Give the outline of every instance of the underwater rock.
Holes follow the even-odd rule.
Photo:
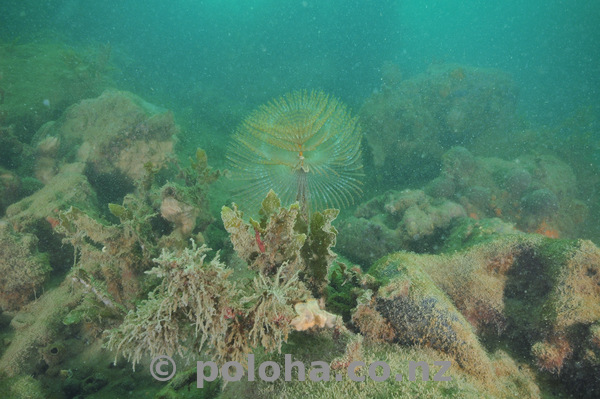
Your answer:
[[[71,378],[67,378],[62,385],[62,389],[64,393],[67,397],[74,398],[78,397],[78,396],[82,391],[82,382],[77,378],[73,377]]]
[[[464,147],[460,146],[454,146],[442,155],[443,166],[442,170],[455,171],[455,175],[459,171],[466,176],[469,176],[476,172],[479,166],[476,157],[468,150]]]
[[[372,342],[393,342],[396,338],[396,331],[393,325],[375,309],[375,304],[373,302],[366,304],[361,304],[357,306],[355,311],[352,315],[352,322],[366,339]]]
[[[58,365],[65,360],[67,354],[65,344],[59,340],[48,345],[40,350],[43,359],[49,367],[53,367]]]
[[[13,169],[17,167],[21,161],[20,157],[24,155],[24,153],[28,155],[28,146],[18,140],[14,133],[15,128],[14,125],[7,126],[3,126],[2,119],[2,110],[0,110],[0,148],[2,148],[2,157],[0,157],[0,167]]]
[[[537,216],[546,217],[552,216],[559,208],[559,204],[557,196],[551,191],[547,189],[539,189],[527,195],[522,198],[523,205],[523,209],[528,212]]]
[[[315,360],[328,362],[332,379],[315,381],[308,378],[299,381],[293,373],[290,382],[281,378],[273,382],[259,381],[252,382],[242,379],[238,384],[225,384],[219,394],[219,398],[232,399],[243,397],[275,397],[284,399],[307,398],[319,399],[349,397],[358,399],[375,398],[484,398],[494,399],[525,398],[537,399],[542,398],[534,374],[526,364],[517,362],[502,351],[497,351],[488,357],[495,374],[486,380],[479,379],[454,364],[444,373],[444,377],[451,377],[450,381],[440,382],[432,381],[434,374],[441,370],[438,361],[451,361],[451,357],[427,347],[410,347],[389,343],[374,343],[358,334],[350,333],[341,334],[320,329],[316,334],[291,334],[290,344],[285,347],[285,354],[291,353],[292,359],[306,365],[306,376],[310,372],[321,374],[318,367],[308,367]],[[384,361],[391,371],[389,378],[375,379],[368,376],[368,366],[376,364]],[[278,364],[285,364],[284,354],[265,353],[257,356],[256,363],[272,361]],[[355,370],[356,377],[366,377],[362,382],[349,379],[346,370],[352,361],[363,361],[365,366],[358,366]],[[393,378],[398,374],[402,376],[401,382]],[[176,397],[174,391],[172,396],[160,396],[166,398]],[[379,365],[377,375],[382,376]],[[418,365],[415,370],[411,365]]]
[[[69,106],[82,99],[99,95],[104,88],[111,86],[112,82],[108,75],[109,69],[114,69],[110,62],[110,45],[97,48],[79,49],[63,44],[36,41],[28,44],[20,44],[13,42],[0,43],[0,56],[1,86],[4,91],[2,109],[0,113],[0,126],[14,125],[14,134],[22,143],[29,143],[31,137],[42,124],[57,117]]]
[[[87,377],[82,383],[82,390],[83,394],[87,394],[87,395],[98,392],[109,383],[107,377],[100,373],[95,373],[92,375]]]
[[[45,391],[41,382],[30,375],[22,375],[10,378],[5,381],[6,385],[0,379],[0,389],[4,397],[8,399],[20,399],[24,398],[31,399],[45,399],[49,396]]]
[[[153,399],[175,399],[185,397],[189,393],[190,389],[196,389],[197,377],[197,371],[195,366],[186,370],[178,371],[171,381],[157,393],[154,395]],[[212,381],[206,381],[201,391],[200,398],[216,398],[221,394],[223,382],[222,379],[216,379]],[[125,392],[132,391],[132,389],[126,389]]]
[[[73,207],[94,218],[107,211],[99,209],[100,204],[115,199],[121,201],[126,194],[134,189],[134,182],[142,181],[149,173],[150,169],[159,170],[173,150],[175,133],[179,130],[173,121],[172,114],[149,104],[129,93],[109,89],[98,98],[84,100],[68,109],[59,120],[47,123],[39,129],[34,139],[37,157],[35,174],[47,184],[41,189],[7,208],[6,213],[7,218],[17,231],[35,234],[51,251],[51,259],[61,268],[67,268],[65,260],[70,257],[60,245],[60,237],[54,233],[60,222],[59,214]],[[119,301],[137,293],[136,271],[131,268],[118,267],[120,279],[107,278]],[[139,251],[140,243],[147,242],[146,238],[129,246],[131,235],[118,245],[128,248],[128,255]],[[104,276],[115,274],[115,263],[122,266],[123,262],[114,262],[108,253],[109,260],[102,267]],[[178,219],[179,227],[185,230],[195,226],[196,220],[188,221],[183,216]],[[154,212],[151,208],[145,215],[135,215],[140,219],[132,220],[130,225],[148,217]],[[137,262],[139,256],[128,256],[129,264]],[[95,249],[98,253],[103,246],[113,248],[117,246],[104,244]],[[149,235],[152,229],[145,225],[144,232]],[[209,220],[207,211],[203,218],[203,223]],[[150,263],[151,256],[146,262],[140,261],[141,266]],[[136,207],[139,213],[147,210]],[[202,207],[208,206],[204,200]],[[94,234],[87,230],[85,234]]]
[[[72,290],[72,282],[66,281],[58,287],[48,291],[36,301],[29,304],[20,311],[13,319],[18,318],[22,321],[18,323],[11,322],[11,326],[18,326],[18,330],[13,339],[0,358],[0,373],[10,377],[27,374],[35,374],[43,360],[42,349],[53,343],[58,342],[58,338],[64,339],[68,338],[69,334],[62,322],[64,316],[82,300],[82,292]]]
[[[31,177],[21,177],[15,172],[10,171],[0,167],[0,216],[3,216],[7,207],[21,199],[32,194],[43,187],[43,183],[35,178]]]
[[[29,301],[42,293],[42,286],[51,271],[47,254],[38,252],[38,240],[33,234],[23,234],[15,233],[7,222],[0,221],[0,309],[16,311]]]
[[[520,235],[525,233],[515,228],[514,224],[504,221],[498,218],[493,218],[475,219],[471,217],[461,219],[454,223],[452,228],[449,233],[444,238],[440,253],[453,253],[483,242],[487,242],[497,237],[507,235]]]
[[[398,234],[377,219],[369,220],[362,217],[358,218],[351,216],[344,220],[338,227],[341,233],[337,239],[337,244],[336,249],[342,254],[350,259],[363,265],[369,265],[385,255],[399,249],[399,241]]]
[[[544,139],[542,143],[554,152],[573,169],[578,181],[577,190],[578,198],[585,199],[585,203],[589,208],[589,216],[582,222],[583,226],[582,230],[587,238],[592,239],[595,243],[600,243],[600,202],[598,186],[600,186],[600,148],[597,134],[600,130],[600,119],[591,107],[581,107],[562,122],[552,127],[549,132],[546,128],[538,134]]]
[[[485,208],[487,205],[492,194],[490,188],[475,185],[465,190],[465,196],[471,204],[478,208]]]
[[[399,326],[409,340],[421,335],[419,317],[412,319],[409,314],[429,315],[440,300],[416,301],[408,294],[429,280],[451,298],[453,305],[478,333],[483,333],[507,341],[514,351],[533,357],[533,365],[567,385],[570,391],[585,385],[589,392],[600,392],[600,379],[595,371],[600,363],[600,249],[587,240],[556,240],[537,235],[522,234],[499,237],[476,245],[466,250],[450,255],[421,255],[406,253],[391,255],[379,261],[368,271],[384,284],[377,299],[376,309],[398,330]],[[428,340],[430,345],[447,344],[452,336],[443,329],[426,331],[433,334]],[[440,324],[449,317],[447,312],[435,318]],[[387,294],[391,290],[397,299],[390,303]]]
[[[11,224],[19,231],[35,233],[42,240],[48,239],[58,222],[58,211],[66,210],[72,205],[93,214],[98,214],[98,201],[95,192],[82,172],[83,164],[71,164],[63,167],[60,173],[53,177],[49,183],[31,195],[9,206],[6,211],[6,215]]]
[[[19,198],[21,182],[17,174],[0,167],[0,215],[4,214],[5,209],[11,204],[18,200]]]
[[[40,142],[39,142],[36,148],[35,167],[35,177],[46,185],[58,171],[57,162],[57,157],[60,144],[59,138],[54,136],[48,136]]]
[[[446,198],[450,198],[454,195],[456,188],[454,181],[445,178],[440,176],[438,176],[428,183],[424,188],[425,193],[430,196],[435,198],[439,198],[441,197]]]
[[[373,268],[394,269],[394,277],[376,293],[374,308],[388,321],[395,331],[394,341],[402,345],[421,345],[439,350],[453,357],[459,366],[482,379],[490,378],[493,373],[489,360],[471,326],[446,295],[438,289],[433,280],[419,266],[409,263],[411,255],[400,253],[387,256],[376,263]],[[370,326],[364,326],[367,330]]]
[[[512,196],[516,198],[520,198],[521,194],[529,188],[531,184],[533,179],[530,173],[526,170],[522,168],[515,168],[510,170],[505,174],[504,179],[503,186]]]
[[[167,156],[173,152],[174,138],[179,129],[174,123],[172,113],[152,105],[127,91],[107,90],[98,98],[84,100],[68,108],[58,121],[48,123],[41,127],[34,138],[38,151],[43,152],[42,163],[38,163],[37,174],[47,173],[48,159],[57,156],[56,163],[80,162],[85,164],[85,173],[93,181],[107,180],[109,176],[113,176],[112,184],[119,179],[126,179],[121,184],[131,184],[145,175],[145,165],[150,161],[156,168],[165,164]]]
[[[357,208],[354,217],[347,218],[345,222],[339,226],[340,230],[338,248],[341,253],[354,261],[366,266],[382,256],[396,250],[405,249],[423,251],[426,247],[436,246],[435,238],[450,228],[453,222],[467,216],[466,212],[462,206],[449,200],[435,200],[420,190],[405,190],[403,191],[389,191],[381,196],[372,199]]]
[[[417,183],[434,178],[439,169],[441,157],[444,151],[455,145],[471,146],[490,140],[490,136],[501,135],[513,124],[519,90],[510,76],[501,71],[453,64],[432,65],[427,72],[393,85],[387,85],[368,99],[360,112],[361,123],[364,128],[366,139],[373,155],[373,162],[379,176],[385,176],[386,187],[400,183]]]
[[[528,232],[537,232],[553,238],[562,237],[578,237],[588,213],[587,206],[576,198],[577,184],[574,173],[568,165],[551,155],[525,155],[511,161],[496,158],[476,157],[463,147],[453,147],[442,156],[442,172],[425,187],[426,192],[438,199],[447,199],[460,203],[472,218],[477,219],[497,217],[507,222],[515,224],[518,229]]]

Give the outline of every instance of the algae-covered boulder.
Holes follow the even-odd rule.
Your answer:
[[[37,251],[38,238],[30,234],[20,234],[13,232],[11,226],[7,223],[0,220],[0,310],[17,310],[31,299],[42,293],[42,286],[51,271],[47,255]]]
[[[552,155],[525,155],[510,161],[497,158],[477,157],[463,147],[453,147],[442,156],[442,172],[426,186],[425,191],[434,198],[451,200],[460,203],[471,217],[477,219],[495,217],[514,224],[522,231],[535,232],[554,238],[560,237],[571,238],[578,237],[588,213],[587,204],[577,199],[577,181],[571,167]]]
[[[163,165],[173,149],[174,137],[179,130],[174,122],[172,113],[148,103],[131,93],[114,90],[107,90],[99,97],[83,101],[71,107],[56,121],[45,124],[36,134],[34,141],[39,151],[44,152],[44,147],[59,147],[54,150],[57,164],[68,162],[83,162],[86,166],[86,174],[93,183],[109,185],[108,180],[113,184],[130,185],[136,180],[142,178],[145,173],[144,165],[150,162],[157,167]],[[48,159],[42,165],[38,164],[38,172],[48,170]]]
[[[47,397],[47,393],[43,390],[41,382],[30,375],[23,375],[8,379],[5,381],[0,381],[0,389],[3,393],[3,397],[6,399],[21,399],[25,398],[30,399],[43,399]]]
[[[58,43],[36,43],[22,44],[14,43],[0,43],[0,126],[13,126],[14,135],[20,142],[28,144],[32,136],[42,124],[57,117],[69,106],[85,98],[96,96],[111,83],[108,74],[110,66],[110,45],[94,49],[77,49]]]
[[[380,278],[389,270],[393,270],[392,277],[376,294],[370,306],[382,315],[394,329],[394,341],[404,345],[416,345],[434,348],[451,356],[461,368],[483,380],[489,378],[493,373],[487,354],[481,346],[473,328],[444,292],[440,290],[419,264],[427,263],[436,256],[418,255],[407,253],[396,253],[383,258],[372,267],[381,271]],[[363,323],[360,317],[354,317],[361,330],[366,332],[372,327],[367,323]]]
[[[20,141],[15,135],[15,129],[14,125],[4,126],[0,117],[0,148],[2,148],[2,156],[0,159],[0,166],[10,168],[14,168],[19,165],[21,156],[27,154],[27,146]]]
[[[341,233],[338,238],[337,250],[349,259],[366,267],[387,254],[396,251],[400,249],[400,241],[396,232],[381,222],[381,218],[367,219],[363,217],[351,217],[346,218],[338,227]]]
[[[94,99],[85,100],[69,108],[58,121],[47,123],[37,131],[34,141],[36,154],[35,176],[46,184],[42,189],[12,205],[6,210],[6,215],[18,230],[39,233],[38,237],[46,236],[58,222],[58,213],[74,206],[93,216],[106,212],[106,208],[99,209],[102,203],[122,200],[123,196],[134,189],[134,184],[147,176],[149,165],[156,170],[165,164],[173,149],[175,135],[178,130],[171,113],[153,106],[130,93],[111,90]]]
[[[488,242],[493,240],[500,236],[509,235],[515,235],[526,234],[515,228],[514,224],[504,221],[499,218],[491,218],[477,219],[470,217],[458,220],[453,226],[448,235],[444,237],[443,244],[440,253],[452,253],[462,250],[479,243]]]
[[[498,351],[489,357],[495,373],[491,379],[483,381],[454,365],[442,372],[444,380],[440,380],[438,375],[434,381],[434,375],[442,370],[440,362],[452,361],[450,357],[427,347],[410,347],[387,343],[374,343],[362,338],[359,334],[344,334],[340,336],[323,329],[319,334],[291,334],[289,345],[284,345],[283,354],[269,353],[257,353],[255,361],[257,365],[269,360],[281,366],[281,377],[272,382],[257,380],[250,383],[245,377],[239,382],[225,384],[219,398],[232,399],[243,397],[273,397],[289,399],[302,398],[324,399],[328,398],[349,397],[358,399],[377,398],[453,398],[458,399],[541,398],[540,390],[529,367],[510,358],[505,352]],[[356,376],[362,381],[350,380],[346,369],[351,361],[365,362],[354,369]],[[295,363],[291,368],[292,376],[290,380],[283,380],[287,356]],[[305,370],[305,379],[299,380],[297,370],[301,367],[297,364],[301,362]],[[384,374],[384,361],[390,371],[389,375]],[[374,379],[369,373],[369,368],[372,364],[371,370],[377,374]],[[190,379],[190,388],[194,387],[195,379]]]
[[[392,325],[401,325],[407,333],[420,326],[410,314],[432,314],[440,298],[431,303],[410,301],[410,291],[422,286],[422,281],[430,281],[451,299],[453,304],[476,331],[506,342],[516,352],[530,359],[532,365],[564,383],[568,390],[595,398],[600,390],[600,381],[596,371],[599,367],[600,351],[599,329],[600,321],[600,251],[591,241],[550,239],[539,235],[508,235],[473,246],[467,250],[450,255],[419,255],[407,253],[393,254],[372,266],[369,272],[384,284],[380,291],[382,298],[376,297],[377,311]],[[430,329],[434,336],[426,339],[427,344],[434,347],[447,340],[446,329]],[[389,297],[388,292],[394,292],[398,298],[404,292],[404,307],[379,308]],[[445,313],[431,324],[442,323],[449,316]],[[586,386],[585,392],[579,389]]]
[[[477,141],[489,140],[489,134],[505,130],[512,123],[517,102],[518,91],[514,82],[506,73],[496,70],[451,64],[431,66],[426,73],[385,87],[367,100],[360,113],[360,117],[368,144],[373,154],[373,163],[385,183],[424,181],[435,176],[439,170],[441,155],[453,145],[470,145]]]
[[[30,195],[44,186],[40,181],[32,177],[21,177],[16,172],[5,169],[0,166],[0,216],[4,215],[5,211],[8,206],[22,198]],[[1,142],[0,144],[0,148],[2,148]]]
[[[14,202],[18,199],[21,183],[19,178],[16,174],[9,171],[1,167],[0,168],[0,215],[3,214],[7,206]]]
[[[82,300],[82,292],[73,291],[71,281],[65,281],[58,287],[45,293],[36,301],[29,304],[13,317],[10,325],[15,331],[14,337],[0,358],[0,375],[5,375],[9,377],[26,374],[33,374],[43,369],[44,360],[43,349],[56,341],[58,337],[66,339],[69,335],[63,321],[69,310],[75,307]]]
[[[403,249],[409,249],[422,252],[426,250],[435,251],[438,237],[449,231],[455,221],[467,217],[466,212],[462,206],[457,203],[444,199],[436,200],[427,195],[421,190],[412,190],[394,191],[390,190],[381,196],[375,197],[357,208],[354,217],[348,218],[340,227],[341,232],[338,245],[340,252],[352,260],[367,265],[391,252]]]
[[[93,214],[98,214],[98,200],[95,191],[82,173],[84,165],[80,163],[68,164],[42,188],[31,195],[9,206],[6,211],[7,218],[18,230],[37,233],[47,233],[58,224],[58,213],[74,206]]]

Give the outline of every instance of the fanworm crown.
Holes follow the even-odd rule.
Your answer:
[[[227,157],[230,163],[233,177],[244,182],[239,195],[251,205],[257,204],[271,188],[278,194],[285,205],[298,200],[302,206],[320,210],[330,207],[340,208],[352,204],[354,195],[361,195],[362,162],[361,155],[361,132],[356,118],[350,116],[345,105],[319,91],[300,91],[290,93],[260,107],[248,116],[234,134]]]

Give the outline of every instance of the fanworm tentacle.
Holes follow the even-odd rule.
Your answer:
[[[326,207],[341,207],[350,205],[355,197],[360,195],[363,175],[361,149],[362,134],[355,117],[351,117],[346,107],[336,99],[318,91],[300,91],[290,93],[260,107],[249,116],[235,132],[227,155],[234,178],[243,184],[238,193],[242,202],[250,208],[255,208],[271,188],[277,192],[284,204],[305,199],[311,209],[316,210]]]

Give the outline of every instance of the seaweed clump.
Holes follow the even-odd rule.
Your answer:
[[[127,194],[121,204],[108,203],[108,209],[113,217],[118,219],[118,224],[107,224],[74,207],[59,213],[55,230],[66,237],[62,240],[75,248],[75,264],[71,278],[91,291],[106,305],[115,309],[132,309],[136,300],[147,293],[154,282],[143,273],[154,266],[153,259],[159,256],[161,247],[175,248],[180,255],[192,233],[197,232],[196,238],[203,242],[202,231],[212,222],[205,193],[210,185],[220,174],[208,166],[205,151],[198,149],[195,160],[190,160],[191,167],[180,170],[181,178],[156,188],[155,180],[160,168],[149,162],[145,164],[145,176],[138,181],[137,194]],[[169,214],[165,214],[165,201],[171,198]],[[185,215],[190,216],[185,229],[181,225]],[[183,207],[189,211],[182,212]],[[180,209],[179,214],[174,211]]]
[[[107,347],[126,356],[134,365],[142,360],[144,353],[178,355],[188,360],[198,351],[203,351],[219,362],[235,361],[246,363],[245,355],[260,345],[268,352],[279,351],[292,330],[302,331],[316,327],[341,327],[341,318],[325,311],[311,294],[310,286],[317,292],[324,290],[324,285],[315,283],[320,274],[313,271],[324,267],[326,277],[328,264],[333,258],[327,256],[317,262],[313,251],[312,261],[306,262],[304,258],[317,244],[307,247],[307,234],[295,231],[299,218],[299,207],[296,203],[287,208],[281,207],[278,197],[271,191],[264,201],[260,212],[264,219],[245,223],[235,205],[231,208],[223,207],[222,218],[239,257],[246,262],[251,276],[244,278],[233,278],[232,270],[221,262],[218,254],[209,262],[205,261],[207,245],[198,248],[192,239],[192,249],[187,248],[180,252],[163,250],[161,256],[153,260],[159,265],[146,272],[162,279],[161,283],[136,309],[129,312],[121,326],[109,332]],[[335,232],[330,224],[334,214],[315,213],[313,226],[331,239],[321,241],[320,252],[327,252],[335,240]],[[328,221],[318,223],[318,215]]]
[[[74,248],[75,259],[71,274],[72,280],[84,286],[89,291],[93,292],[100,301],[112,308],[130,308],[142,291],[139,279],[142,272],[152,267],[151,261],[157,250],[150,221],[153,216],[152,209],[136,196],[126,196],[123,206],[111,207],[112,211],[121,216],[121,222],[116,225],[107,225],[95,219],[77,208],[72,207],[68,210],[59,214],[59,223],[54,230],[65,235],[63,242],[71,244]]]
[[[224,340],[227,330],[227,316],[233,314],[229,298],[235,297],[236,287],[228,278],[231,273],[219,260],[218,255],[209,262],[204,262],[208,248],[204,246],[197,248],[194,243],[191,249],[187,248],[180,255],[164,250],[155,261],[158,265],[147,272],[162,279],[161,284],[149,294],[148,299],[142,302],[135,311],[130,311],[120,327],[111,331],[109,335],[108,347],[124,354],[134,365],[140,361],[146,349],[153,356],[177,353],[183,357],[185,348],[202,348],[207,338],[211,346],[217,346]],[[132,338],[136,339],[132,346]]]
[[[196,239],[203,242],[205,238],[198,230],[203,231],[215,220],[210,212],[207,194],[209,186],[219,178],[221,173],[219,170],[213,170],[208,164],[207,154],[203,149],[197,148],[195,158],[189,158],[189,166],[182,168],[178,163],[174,164],[178,168],[177,179],[167,183],[160,190],[160,214],[162,218],[172,224],[173,230],[168,236],[161,239],[161,246],[177,247],[181,249],[185,247],[193,232],[197,232]],[[142,182],[142,189],[149,190],[152,184],[151,177]],[[152,165],[148,165],[149,170],[148,175],[152,173]]]
[[[249,225],[242,220],[243,214],[234,203],[233,208],[223,207],[222,216],[225,227],[231,235],[231,240],[238,255],[248,264],[250,269],[266,275],[273,275],[286,263],[290,274],[297,272],[315,297],[324,296],[328,281],[327,276],[329,267],[336,257],[330,248],[336,244],[337,230],[331,224],[340,211],[333,209],[328,209],[321,212],[314,212],[311,216],[309,224],[305,225],[299,204],[292,204],[289,208],[281,207],[281,201],[271,189],[263,202],[260,212],[261,222],[251,219]]]

